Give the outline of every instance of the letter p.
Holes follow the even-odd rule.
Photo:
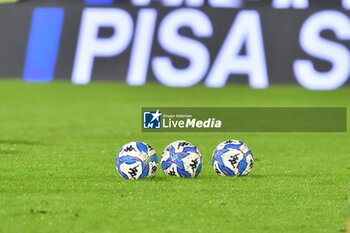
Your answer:
[[[133,22],[131,16],[125,11],[120,9],[92,8],[86,8],[83,13],[82,20],[75,58],[72,76],[72,82],[75,84],[86,84],[90,82],[92,70],[95,57],[110,57],[115,56],[123,52],[127,47],[131,41],[133,29]],[[98,35],[100,27],[110,27],[114,29],[114,34],[108,38],[99,38]]]

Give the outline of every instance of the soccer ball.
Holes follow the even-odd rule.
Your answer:
[[[116,157],[116,168],[121,177],[125,179],[142,179],[146,177],[154,176],[157,170],[158,163],[158,159],[156,154],[154,150],[151,146],[146,143],[137,141],[139,142],[132,142],[128,143],[121,147]]]
[[[212,165],[216,173],[223,176],[244,176],[248,175],[251,171],[253,166],[254,159],[251,151],[247,145],[243,142],[238,140],[228,140],[219,144],[216,148],[213,154],[212,159]]]
[[[184,178],[193,177],[197,176],[201,170],[202,164],[202,157],[196,146],[189,142],[182,140],[176,141],[170,144],[164,149],[161,160],[161,166],[165,174],[172,176],[176,176]]]

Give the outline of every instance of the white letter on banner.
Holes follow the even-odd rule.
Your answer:
[[[151,0],[131,0],[132,4],[136,6],[146,6],[151,4]]]
[[[335,89],[343,85],[348,80],[350,69],[350,55],[348,48],[336,42],[325,39],[320,36],[320,33],[325,30],[332,30],[339,40],[350,40],[350,25],[349,18],[344,14],[337,11],[326,10],[316,13],[308,18],[301,29],[300,36],[300,41],[302,49],[307,53],[317,58],[329,61],[332,65],[332,69],[326,72],[320,72],[315,69],[311,60],[296,60],[294,63],[294,70],[297,81],[303,86],[309,89],[318,90],[328,90]]]
[[[90,81],[95,57],[111,57],[119,54],[124,51],[130,42],[133,30],[133,22],[131,16],[126,11],[119,9],[97,8],[86,8],[83,13],[82,20],[75,58],[72,76],[72,82],[76,84],[86,84]],[[98,38],[98,32],[101,27],[109,27],[113,28],[115,32],[114,35],[108,38]]]
[[[350,0],[342,0],[342,5],[344,9],[349,10],[350,10]]]
[[[211,7],[220,8],[238,8],[243,6],[243,0],[208,0]]]
[[[159,43],[163,49],[175,55],[187,58],[190,64],[186,69],[176,69],[173,65],[170,57],[155,57],[153,60],[152,65],[155,76],[160,82],[168,86],[191,86],[201,81],[207,71],[210,61],[210,56],[206,47],[198,41],[183,36],[178,33],[178,30],[182,27],[190,27],[192,30],[194,35],[198,37],[210,37],[212,34],[212,26],[210,21],[204,13],[195,9],[180,9],[170,12],[163,20],[159,29]]]
[[[199,7],[203,5],[205,0],[157,0],[160,1],[164,6],[169,7],[178,7],[186,3],[187,6],[192,7]]]
[[[258,12],[250,10],[243,10],[236,17],[234,24],[233,24],[212,68],[207,77],[205,84],[210,87],[223,87],[231,74],[248,74],[249,83],[252,88],[264,88],[268,87],[268,77],[265,58],[260,20]],[[246,55],[240,55],[239,53],[245,42],[246,48]]]
[[[309,4],[308,0],[273,0],[272,2],[272,6],[273,8],[282,9],[290,8],[290,7],[298,9],[304,9],[308,8]]]
[[[157,14],[156,10],[152,9],[140,9],[138,16],[137,24],[135,28],[135,33],[134,40],[130,57],[130,62],[126,80],[129,85],[142,85],[146,82],[151,51],[153,42],[155,26],[156,22]]]

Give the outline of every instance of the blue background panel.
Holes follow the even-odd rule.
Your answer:
[[[60,8],[36,8],[33,12],[31,27],[27,48],[27,50],[23,75],[24,80],[30,82],[50,82],[54,77],[56,63],[64,18],[64,10]]]
[[[113,0],[85,0],[83,1],[87,4],[92,4],[96,5],[103,4],[108,5],[106,4],[111,4],[115,1]]]

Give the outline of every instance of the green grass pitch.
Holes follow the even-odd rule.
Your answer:
[[[85,86],[74,86],[67,82],[55,82],[47,84],[33,84],[9,80],[0,82],[0,232],[159,232],[163,233],[177,232],[186,233],[239,232],[250,233],[345,232],[348,197],[350,193],[350,133],[141,133],[140,108],[156,106],[244,107],[333,106],[350,107],[350,88],[344,88],[330,92],[314,92],[291,86],[273,86],[266,90],[253,90],[243,86],[228,86],[222,89],[209,89],[202,86],[172,89],[155,84],[139,87],[130,87],[120,83],[95,83]],[[159,157],[167,144],[178,139],[186,139],[197,145],[203,156],[203,170],[196,179],[182,179],[165,176],[159,168],[155,178],[139,181],[126,181],[120,178],[115,169],[115,156],[120,146],[129,141],[141,140],[153,145]],[[229,138],[241,139],[250,146],[256,159],[252,173],[248,177],[236,178],[216,176],[211,166],[211,153],[218,143]]]

